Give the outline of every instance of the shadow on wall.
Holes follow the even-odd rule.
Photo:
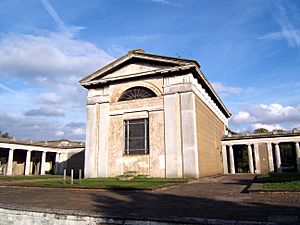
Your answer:
[[[72,175],[71,174],[71,169],[73,169],[74,177],[75,179],[79,178],[79,172],[80,168],[82,172],[81,174],[82,178],[84,177],[84,169],[85,151],[83,150],[81,151],[76,153],[70,154],[68,160],[62,163],[66,163],[66,169],[65,167],[68,176]]]
[[[134,219],[148,219],[171,220],[178,223],[182,220],[189,218],[204,218],[228,220],[257,221],[274,221],[281,217],[291,218],[300,222],[300,209],[299,204],[294,206],[278,202],[271,204],[265,203],[264,196],[255,196],[256,200],[252,200],[250,196],[246,194],[238,198],[227,194],[216,196],[208,196],[201,194],[201,190],[191,190],[190,194],[188,189],[169,193],[166,191],[153,192],[147,191],[126,191],[116,190],[109,193],[95,193],[91,194],[94,203],[93,210],[102,215],[113,216],[121,218]],[[233,184],[232,182],[225,185]],[[199,191],[199,195],[195,192]],[[239,182],[244,184],[244,181]],[[244,200],[248,198],[250,200]]]

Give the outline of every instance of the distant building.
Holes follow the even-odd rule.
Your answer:
[[[192,60],[148,54],[141,49],[130,51],[124,56],[84,78],[79,82],[88,89],[87,110],[87,123],[85,161],[85,177],[111,177],[121,175],[127,172],[132,171],[152,177],[187,177],[194,178],[223,173],[221,139],[226,133],[230,113],[203,74],[198,63]]]
[[[34,175],[57,174],[63,174],[63,170],[65,169],[69,172],[73,168],[77,176],[79,169],[83,169],[84,153],[84,142],[76,142],[67,140],[45,141],[37,141],[39,142],[17,140],[10,138],[0,138],[0,175]]]

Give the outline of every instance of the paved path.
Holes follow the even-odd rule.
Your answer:
[[[150,218],[173,219],[191,218],[230,219],[248,221],[294,221],[299,219],[300,211],[300,194],[295,193],[291,194],[248,194],[242,193],[254,177],[253,175],[245,174],[231,176],[231,175],[212,178],[204,178],[196,182],[189,184],[184,184],[176,187],[154,191],[105,191],[99,192],[49,189],[16,188],[4,187],[0,188],[0,205],[5,206],[40,210],[49,209],[56,211],[69,211],[90,214],[98,214],[117,217],[136,218]]]

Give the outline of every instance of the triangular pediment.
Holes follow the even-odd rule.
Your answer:
[[[110,79],[120,77],[125,77],[129,75],[132,75],[146,72],[153,71],[164,68],[167,68],[171,66],[156,65],[154,64],[150,65],[150,64],[137,63],[133,63],[135,64],[129,64],[122,67],[110,73],[109,73],[102,77],[98,77],[98,79]]]
[[[147,54],[143,53],[129,52],[128,54],[120,58],[108,65],[89,75],[81,80],[80,82],[83,86],[90,82],[104,80],[108,80],[124,78],[136,74],[140,74],[148,72],[153,71],[180,66],[192,63],[198,63],[193,60],[190,60],[178,58],[160,56],[156,55]]]

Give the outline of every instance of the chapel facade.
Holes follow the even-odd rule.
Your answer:
[[[115,177],[131,171],[151,177],[173,177],[196,178],[223,173],[223,161],[221,139],[226,133],[228,124],[229,112],[200,69],[200,65],[196,61],[192,60],[149,54],[140,49],[130,51],[124,56],[84,78],[80,82],[82,86],[88,89],[87,104],[86,145],[85,154],[85,177]]]

